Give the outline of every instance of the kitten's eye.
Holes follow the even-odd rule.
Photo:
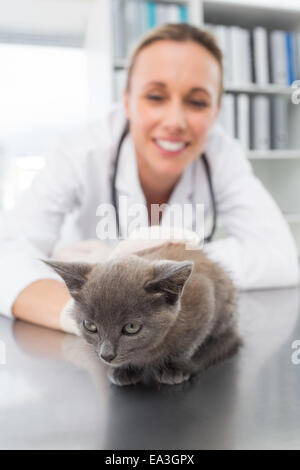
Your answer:
[[[96,325],[92,322],[88,320],[84,320],[83,323],[84,328],[91,333],[96,333],[97,331],[97,329]]]
[[[130,323],[129,323],[125,325],[122,330],[123,333],[129,335],[136,334],[141,328],[141,326],[136,324]]]

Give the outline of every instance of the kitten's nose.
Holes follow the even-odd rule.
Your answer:
[[[116,356],[115,354],[111,353],[109,354],[101,354],[100,356],[103,360],[107,362],[111,362]]]

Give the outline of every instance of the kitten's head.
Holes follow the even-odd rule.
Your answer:
[[[175,321],[180,308],[180,301],[185,284],[193,270],[193,262],[189,261],[180,262],[168,260],[150,261],[135,255],[126,255],[101,263],[94,264],[86,263],[73,263],[54,261],[44,261],[54,269],[64,280],[74,301],[73,315],[81,331],[82,335],[95,349],[100,358],[112,366],[118,366],[128,363],[137,363],[140,357],[151,357],[151,351],[157,347],[163,340]]]

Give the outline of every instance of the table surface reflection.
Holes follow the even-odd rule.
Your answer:
[[[0,449],[7,449],[198,449],[300,449],[300,365],[292,363],[293,341],[300,340],[299,287],[295,288],[263,290],[239,293],[239,318],[240,330],[244,340],[244,346],[236,356],[208,370],[191,382],[175,386],[138,385],[121,388],[110,384],[106,376],[106,368],[89,348],[82,339],[19,321],[13,321],[0,317],[0,344],[5,347],[5,364],[0,365]]]

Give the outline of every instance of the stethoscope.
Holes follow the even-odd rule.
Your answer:
[[[114,205],[116,216],[116,223],[117,235],[120,236],[120,229],[119,210],[117,201],[116,180],[118,168],[120,154],[122,145],[125,138],[129,132],[129,121],[127,120],[118,143],[118,144],[114,159],[114,167],[112,179],[112,193],[111,193],[113,205]],[[204,238],[204,244],[211,241],[216,229],[217,213],[216,204],[212,181],[210,168],[206,156],[203,152],[200,157],[204,165],[206,175],[209,187],[212,208],[213,216],[213,221],[211,231],[209,235]]]

